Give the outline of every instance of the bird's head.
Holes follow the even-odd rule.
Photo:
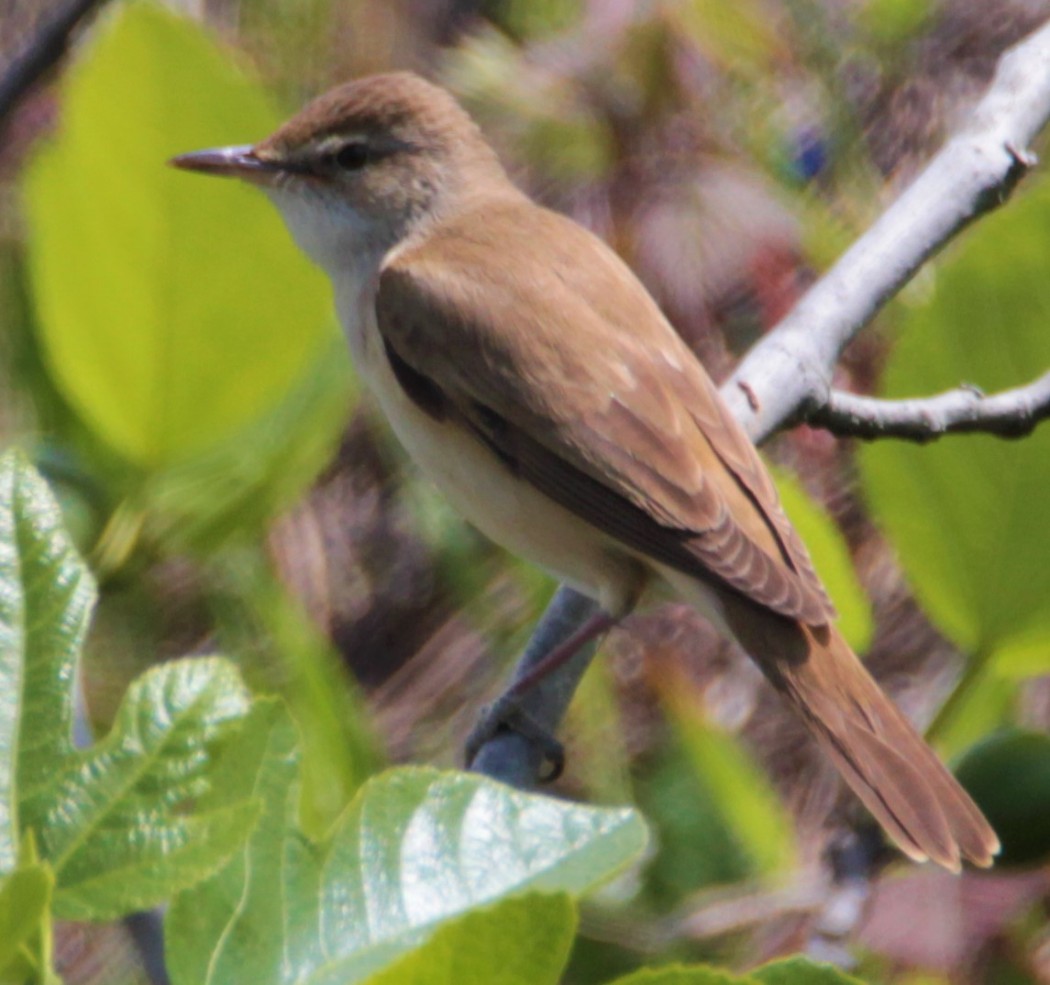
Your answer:
[[[300,247],[325,268],[338,265],[346,250],[372,249],[382,253],[492,182],[505,183],[505,176],[495,155],[472,120],[449,93],[409,72],[368,77],[342,85],[315,99],[270,136],[253,146],[224,147],[181,155],[170,162],[177,167],[213,175],[237,177],[262,187],[281,211]]]

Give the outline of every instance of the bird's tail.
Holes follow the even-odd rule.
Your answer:
[[[856,794],[904,853],[916,861],[933,860],[951,871],[959,871],[962,859],[983,867],[991,865],[1000,841],[976,805],[896,706],[885,695],[834,626],[808,627],[773,615],[739,599],[726,599],[726,616],[730,629],[777,689],[788,699]]]

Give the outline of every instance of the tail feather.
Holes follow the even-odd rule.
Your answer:
[[[918,861],[932,860],[956,872],[964,859],[983,868],[992,864],[1000,842],[978,808],[897,707],[886,697],[834,626],[807,627],[770,614],[749,603],[727,599],[726,611],[728,626],[778,690],[790,701],[855,793],[905,854]]]

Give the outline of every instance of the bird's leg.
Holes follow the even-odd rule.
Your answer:
[[[617,619],[599,610],[566,639],[552,649],[540,660],[514,681],[503,696],[515,701],[566,663],[587,644],[593,640],[597,640],[616,624]]]
[[[553,734],[594,652],[594,642],[618,621],[578,593],[563,588],[555,598],[518,667],[513,681],[504,693],[485,709],[466,742],[465,757],[469,768],[520,786],[532,786],[538,778],[548,783],[560,773],[564,763],[564,752]],[[549,764],[545,775],[540,770],[544,763]]]

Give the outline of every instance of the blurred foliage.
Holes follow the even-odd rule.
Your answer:
[[[1017,678],[1045,673],[1050,662],[1050,572],[1046,563],[1046,532],[1050,527],[1045,490],[1050,482],[1050,431],[1041,428],[1021,442],[976,436],[921,447],[901,442],[876,442],[861,449],[860,462],[868,500],[876,518],[892,538],[897,554],[923,607],[937,625],[972,661],[967,680],[975,690],[966,714],[982,716],[984,703],[1004,712],[987,675]],[[990,392],[1024,384],[1037,367],[1050,365],[1050,341],[1045,330],[1050,301],[1044,277],[1050,224],[1050,184],[1039,181],[1023,191],[1020,206],[989,217],[938,268],[924,301],[914,301],[901,313],[900,336],[883,376],[884,394],[903,397],[936,392],[963,384]],[[960,688],[949,711],[969,696]],[[944,713],[937,728],[950,727],[950,714]]]
[[[248,140],[275,127],[278,117],[222,53],[191,24],[150,5],[136,5],[97,27],[91,59],[82,59],[65,80],[61,130],[26,171],[30,262],[44,345],[58,385],[98,434],[131,462],[153,471],[170,467],[230,436],[267,410],[309,366],[329,329],[327,286],[284,235],[279,219],[247,188],[192,181],[157,164],[184,148]],[[218,264],[224,277],[212,276]]]
[[[1032,865],[1045,861],[1050,855],[1050,826],[1045,822],[1050,813],[1050,735],[1018,729],[1004,729],[989,735],[969,749],[957,765],[957,775],[993,825],[1003,845],[1000,861],[1006,865]]]
[[[778,29],[781,11],[767,0],[745,0],[731,4],[721,3],[716,0],[687,0],[679,5],[669,5],[670,14],[679,18],[689,40],[724,69],[734,73],[757,74],[768,70],[774,60],[785,55],[783,33]]]
[[[705,720],[704,715],[688,697],[688,689],[674,686],[672,680],[664,695],[674,729],[687,759],[701,788],[700,798],[707,808],[717,813],[723,829],[746,861],[744,872],[734,872],[733,877],[765,875],[790,869],[794,862],[794,840],[791,822],[766,777],[732,736]]]
[[[122,566],[142,532],[182,547],[209,545],[233,531],[256,532],[277,509],[292,501],[327,460],[345,418],[350,385],[344,348],[333,333],[327,285],[291,243],[273,210],[246,188],[192,181],[159,164],[181,150],[256,136],[274,127],[278,116],[255,86],[192,24],[148,3],[100,18],[89,58],[80,59],[65,80],[60,131],[31,161],[25,173],[29,265],[45,364],[51,380],[106,452],[94,455],[92,464],[106,466],[113,492],[122,496],[94,550],[104,572]]]
[[[646,858],[591,897],[578,919],[576,896],[622,869],[642,848],[636,816],[519,796],[466,776],[417,771],[375,774],[389,758],[456,743],[473,708],[497,687],[495,661],[471,662],[476,651],[512,653],[552,592],[551,579],[485,545],[372,433],[349,447],[348,461],[327,466],[358,396],[321,275],[307,266],[258,192],[165,169],[171,154],[262,137],[280,116],[267,91],[296,102],[351,73],[414,66],[453,87],[530,191],[600,232],[631,262],[716,376],[789,306],[812,274],[835,258],[936,142],[1024,19],[1011,0],[630,1],[216,0],[204,8],[225,42],[159,3],[113,3],[91,24],[56,87],[33,97],[0,146],[0,437],[31,452],[101,588],[83,679],[101,740],[87,752],[70,746],[71,676],[92,592],[38,477],[8,457],[0,479],[0,677],[0,980],[54,981],[52,914],[105,918],[171,898],[169,961],[175,982],[296,980],[392,983],[601,983],[642,965],[705,959],[733,969],[800,947],[826,954],[821,907],[783,912],[768,901],[805,885],[829,832],[789,815],[766,776],[769,764],[804,806],[823,789],[796,761],[796,746],[761,718],[752,678],[737,679],[677,621],[638,629],[649,672],[602,663],[590,671],[569,718],[569,792],[609,804],[635,799],[655,836]],[[928,617],[958,652],[963,669],[932,729],[1002,833],[1006,859],[1032,879],[1045,869],[1047,608],[1046,433],[1016,442],[960,437],[922,448],[884,442],[859,449],[862,497],[890,546],[872,531],[854,485],[853,457],[808,434],[779,441],[777,483],[856,648],[882,660]],[[845,355],[840,385],[910,397],[968,382],[992,390],[1022,383],[1046,365],[1047,184],[1033,182],[1004,213],[981,221]],[[1010,924],[1009,959],[991,930],[980,940],[995,960],[921,975],[885,940],[867,940],[871,981],[1036,983],[1046,916],[1032,911]],[[739,975],[716,967],[677,966],[632,972],[622,985],[848,983],[839,971],[794,957]],[[692,937],[689,918],[726,897],[742,915],[732,931]],[[345,471],[335,521],[321,522],[314,481],[325,467]],[[924,613],[895,624],[893,552]],[[363,528],[396,508],[409,532],[377,550]],[[274,558],[283,551],[298,565],[296,586],[348,582],[306,599]],[[277,550],[278,518],[295,502],[301,521]],[[381,667],[380,684],[366,694],[351,672]],[[231,657],[166,663],[138,677],[153,661],[220,651]],[[6,206],[20,186],[24,215]]]
[[[914,36],[928,23],[934,12],[934,6],[931,0],[868,0],[859,8],[859,24],[876,40],[888,46],[900,43]]]

